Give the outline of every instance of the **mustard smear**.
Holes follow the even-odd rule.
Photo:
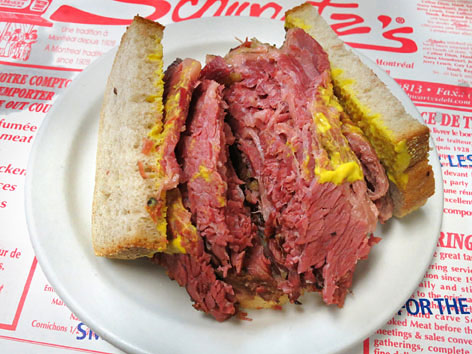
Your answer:
[[[169,92],[174,92],[173,94],[169,94],[166,100],[164,108],[165,114],[165,122],[163,126],[161,122],[152,127],[148,134],[149,138],[154,141],[157,153],[156,156],[156,170],[157,174],[156,183],[156,188],[159,188],[163,178],[167,178],[161,164],[160,164],[167,146],[169,136],[173,134],[181,134],[176,129],[175,121],[182,115],[183,109],[180,105],[181,96],[181,92],[180,88],[184,88],[188,86],[191,79],[187,73],[195,68],[188,66],[183,68],[178,81]],[[195,61],[190,65],[200,65],[200,63]]]
[[[223,196],[219,195],[217,198],[218,202],[220,207],[222,207],[226,206],[226,200]]]
[[[211,182],[211,170],[209,170],[206,166],[202,165],[199,166],[199,171],[192,176],[192,180],[194,180],[198,178],[202,178],[207,182]]]
[[[359,180],[363,179],[363,175],[360,169],[358,164],[354,161],[344,163],[340,164],[333,170],[321,169],[318,165],[315,169],[315,174],[319,175],[319,182],[322,183],[331,182],[338,185],[346,181],[351,183]]]
[[[292,28],[300,28],[306,31],[307,33],[312,27],[312,26],[301,19],[297,17],[290,14],[290,13],[286,15],[285,22],[285,28],[289,29]]]
[[[318,179],[318,183],[325,183],[329,182],[338,185],[344,182],[349,182],[351,183],[364,178],[362,169],[357,158],[350,147],[348,142],[341,131],[341,126],[340,115],[343,110],[336,98],[334,94],[332,84],[328,83],[326,87],[320,86],[317,93],[312,109],[313,120],[315,124],[319,142],[322,147],[324,152],[315,158],[315,165],[314,172]],[[309,155],[302,164],[305,169],[309,162]]]
[[[319,95],[326,106],[331,107],[336,109],[337,111],[342,112],[343,110],[342,106],[339,103],[336,97],[333,92],[332,86],[330,84],[328,88],[321,86],[320,85],[318,89]]]
[[[166,253],[175,254],[182,253],[180,254],[184,254],[187,252],[186,251],[182,244],[182,237],[181,235],[177,235],[175,238],[170,241],[165,251]]]
[[[188,211],[183,204],[181,195],[178,189],[170,190],[167,201],[168,207],[167,217],[169,225],[169,229],[173,236],[164,252],[170,254],[188,253],[185,247],[185,243],[190,243],[195,242],[198,238],[197,228],[191,223]]]
[[[331,130],[331,126],[327,118],[323,113],[319,112],[318,112],[314,114],[314,119],[318,129],[322,134],[326,133],[330,128]]]
[[[405,187],[408,182],[408,175],[404,173],[410,163],[411,158],[407,148],[405,139],[394,144],[395,139],[393,132],[382,122],[380,114],[372,112],[357,99],[355,90],[351,86],[356,82],[351,79],[347,79],[343,77],[343,70],[335,67],[331,72],[336,92],[340,98],[351,118],[362,130],[373,146],[378,156],[386,166],[388,177],[395,183],[401,187]]]
[[[295,156],[296,150],[297,152],[296,148],[290,140],[287,140],[285,144],[288,147],[289,151],[288,153],[287,151],[287,155],[288,157],[292,156]]]
[[[156,65],[156,68],[153,74],[153,85],[155,89],[153,93],[146,97],[146,101],[152,104],[155,115],[154,124],[150,130],[149,137],[154,138],[161,133],[163,126],[163,113],[164,109],[163,102],[164,85],[163,80],[164,76],[163,69],[162,50],[163,50],[160,37],[156,37],[154,52],[148,55],[147,59]],[[166,216],[167,212],[166,197],[166,192],[162,190],[158,203],[160,206],[159,213],[156,217],[156,228],[160,235],[167,235],[167,225]],[[165,245],[158,248],[157,252],[162,252],[166,250],[167,246]],[[157,156],[156,166],[159,166],[159,163],[161,156]],[[157,180],[155,184],[159,184]],[[158,167],[157,170],[159,172]]]
[[[155,38],[155,52],[148,55],[148,60],[156,64],[156,70],[154,71],[153,84],[156,90],[153,94],[150,95],[145,99],[149,102],[155,104],[155,111],[157,114],[157,118],[155,124],[151,130],[160,132],[162,129],[163,113],[164,109],[163,102],[163,89],[164,85],[163,80],[164,77],[163,66],[162,49],[163,51],[161,40],[160,38]]]
[[[191,178],[191,180],[194,180],[198,178],[202,178],[205,182],[210,183],[214,180],[212,176],[213,172],[207,167],[203,165],[199,165],[199,171],[194,174]],[[219,187],[214,187],[217,188],[217,197],[218,204],[221,208],[222,207],[226,206],[226,198],[222,195],[223,191],[219,190],[221,188]],[[218,186],[219,186],[219,183],[214,184]]]
[[[167,206],[165,202],[166,199],[166,191],[163,191],[160,198],[163,202],[161,209],[161,214],[156,225],[157,230],[158,230],[161,235],[166,235],[167,231],[167,224],[166,220],[167,210]]]
[[[164,107],[163,102],[163,81],[162,46],[160,39],[156,39],[156,45],[155,52],[148,55],[148,60],[156,62],[157,67],[154,73],[154,84],[156,91],[147,97],[145,101],[155,104],[156,119],[154,124],[148,132],[148,137],[154,142],[155,156],[155,163],[153,167],[154,172],[155,186],[158,191],[162,190],[162,186],[173,176],[167,176],[165,171],[161,162],[164,156],[169,143],[168,137],[175,133],[176,127],[175,121],[182,113],[182,109],[180,106],[181,93],[179,88],[188,86],[189,75],[185,75],[185,71],[182,72],[179,80],[172,89],[176,92],[168,96]],[[165,192],[162,192],[158,202],[161,207],[160,213],[157,217],[156,227],[161,234],[167,235],[167,224],[166,215],[167,209]],[[169,245],[174,251],[179,250],[179,246],[178,241],[171,242]],[[165,112],[165,124],[163,117],[164,110]],[[192,68],[186,68],[183,70],[189,70]]]

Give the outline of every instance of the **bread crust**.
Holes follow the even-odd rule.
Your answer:
[[[371,69],[361,62],[358,56],[348,48],[318,13],[310,3],[304,3],[286,12],[286,27],[299,27],[303,29],[319,42],[328,55],[332,68],[334,89],[345,111],[351,116],[359,111],[359,107],[352,107],[350,103],[355,102],[361,106],[361,114],[377,115],[389,133],[372,140],[368,132],[364,131],[377,152],[389,176],[402,176],[403,183],[390,179],[394,206],[394,216],[402,217],[422,206],[434,192],[435,187],[433,171],[428,161],[429,145],[429,129],[407,113],[401,103],[390,91]],[[395,156],[398,152],[393,148],[404,141],[409,160],[402,171],[395,170],[391,164],[382,159],[377,148],[390,147],[390,153]]]
[[[402,217],[416,210],[425,204],[428,198],[433,194],[435,187],[435,181],[433,175],[432,167],[429,165],[428,160],[424,159],[407,169],[405,173],[408,175],[408,182],[405,187],[401,189],[394,183],[390,181],[390,193],[394,202],[394,215],[397,217]]]
[[[161,108],[163,87],[151,79],[162,61],[156,61],[156,57],[162,59],[162,47],[160,43],[165,28],[161,24],[136,16],[122,37],[107,83],[100,115],[97,148],[95,184],[92,212],[92,243],[96,255],[111,258],[132,259],[144,256],[150,256],[156,252],[165,250],[167,242],[166,234],[159,231],[145,209],[147,201],[154,193],[155,187],[153,179],[143,179],[138,164],[138,160],[150,164],[155,163],[152,153],[147,155],[142,154],[142,144],[151,126],[162,119]],[[160,106],[148,99],[150,95],[160,96]]]

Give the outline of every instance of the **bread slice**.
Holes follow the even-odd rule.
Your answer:
[[[154,222],[145,208],[149,199],[155,196],[155,181],[151,178],[143,178],[138,163],[147,166],[155,164],[155,157],[152,152],[145,155],[142,151],[143,147],[143,140],[153,126],[162,124],[163,110],[162,96],[163,92],[163,70],[161,41],[164,29],[162,25],[137,16],[122,37],[107,83],[100,116],[96,162],[96,172],[92,216],[92,241],[96,255],[112,258],[132,259],[144,256],[151,256],[156,252],[165,250],[167,244],[165,215]]]
[[[355,123],[361,128],[375,149],[377,154],[385,168],[391,184],[390,191],[394,201],[394,216],[401,217],[422,206],[434,192],[435,183],[432,169],[428,162],[429,140],[429,129],[407,113],[401,103],[390,91],[371,69],[361,62],[358,56],[348,48],[319,14],[311,4],[306,3],[287,11],[285,18],[285,28],[299,27],[303,29],[319,42],[328,55],[330,62],[335,93],[344,109]]]

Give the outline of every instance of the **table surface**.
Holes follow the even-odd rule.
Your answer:
[[[24,188],[28,160],[36,134],[50,109],[80,72],[100,56],[117,45],[127,25],[136,13],[166,24],[204,16],[256,16],[282,20],[285,11],[303,1],[221,1],[199,1],[197,5],[189,1],[118,1],[0,0],[0,304],[0,349],[7,353],[50,353],[72,351],[95,353],[117,353],[121,352],[97,335],[69,310],[50,285],[37,261],[29,239],[24,210]],[[329,22],[345,42],[375,62],[397,81],[417,107],[430,131],[441,162],[444,186],[444,205],[442,226],[437,249],[428,270],[412,296],[393,318],[369,338],[349,349],[348,353],[410,353],[415,352],[472,353],[472,224],[472,1],[419,0],[413,1],[324,0],[315,2],[321,15]],[[427,303],[431,310],[424,315],[420,311]]]

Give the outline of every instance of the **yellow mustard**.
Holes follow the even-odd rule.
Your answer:
[[[211,172],[206,166],[202,165],[199,166],[199,171],[193,175],[191,179],[194,180],[198,178],[202,178],[207,182],[211,182]]]
[[[317,126],[318,131],[323,134],[327,132],[330,128],[331,130],[331,126],[327,118],[323,113],[319,112],[318,112],[314,114],[314,119]]]
[[[184,254],[187,252],[186,251],[182,244],[182,237],[181,235],[177,235],[175,238],[170,241],[166,248],[165,253],[173,254],[177,254],[179,253]]]
[[[300,28],[308,32],[312,27],[312,26],[308,24],[304,21],[301,19],[294,16],[290,14],[289,13],[285,19],[285,26],[287,29],[296,27],[299,28]]]
[[[164,88],[163,80],[164,76],[163,69],[162,46],[160,38],[156,38],[155,43],[155,52],[148,55],[148,60],[156,63],[157,67],[154,73],[154,80],[153,84],[156,89],[155,93],[147,97],[146,100],[151,103],[155,103],[155,110],[158,114],[158,118],[155,123],[155,125],[152,130],[161,132],[160,131],[162,128],[162,117],[164,108],[163,105],[163,86]]]
[[[336,184],[340,184],[346,181],[351,182],[364,179],[362,169],[346,138],[341,134],[341,126],[340,115],[343,110],[336,98],[334,94],[332,84],[328,83],[327,87],[319,86],[317,96],[312,108],[313,119],[316,125],[320,143],[324,149],[325,153],[315,158],[316,164],[314,172],[320,183],[325,183],[330,182]],[[303,167],[307,166],[309,159],[306,159],[306,164],[304,160]],[[339,143],[334,144],[335,140]]]
[[[337,166],[334,170],[321,169],[318,165],[315,169],[315,174],[319,176],[319,182],[322,183],[331,182],[338,185],[345,181],[350,182],[354,182],[363,179],[363,175],[361,170],[358,165],[354,160],[349,162],[343,163]]]
[[[163,124],[163,113],[164,109],[163,102],[163,80],[164,76],[163,69],[162,46],[160,38],[156,36],[154,52],[148,55],[147,59],[156,64],[156,70],[154,71],[153,84],[155,88],[155,92],[146,98],[147,102],[154,104],[156,116],[155,122],[149,133],[149,137],[154,140],[158,140],[156,138],[162,130]],[[167,212],[166,197],[166,193],[164,190],[161,194],[159,203],[161,204],[160,214],[157,219],[156,227],[158,232],[162,235],[167,235],[167,225],[166,216]],[[158,252],[162,252],[166,250],[166,246],[164,245],[158,249]],[[159,161],[162,157],[157,155],[156,166],[159,166]],[[162,171],[157,170],[159,177],[159,171],[162,175]]]
[[[351,79],[347,79],[343,78],[343,70],[335,67],[331,72],[334,83],[343,103],[351,118],[360,127],[375,149],[377,154],[386,167],[389,178],[399,186],[404,187],[408,182],[408,176],[403,172],[408,168],[411,158],[407,148],[405,139],[394,144],[395,139],[393,132],[382,122],[380,114],[374,113],[357,99],[355,90],[351,86],[356,82]]]

